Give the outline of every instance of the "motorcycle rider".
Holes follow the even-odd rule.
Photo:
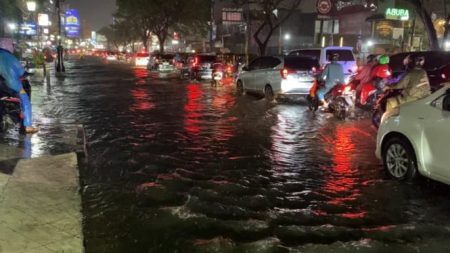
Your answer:
[[[402,78],[397,84],[391,86],[387,86],[383,89],[386,91],[391,89],[396,90],[398,89],[403,90],[403,96],[399,96],[392,98],[388,99],[386,107],[386,112],[382,115],[381,124],[390,117],[395,114],[399,106],[405,103],[412,102],[426,97],[431,94],[431,88],[427,73],[423,68],[426,59],[422,56],[410,57],[410,65],[404,76]],[[404,62],[408,62],[406,58]]]
[[[32,126],[32,108],[31,104],[30,99],[21,82],[20,77],[24,75],[25,71],[20,63],[12,53],[5,49],[0,48],[0,75],[5,81],[6,86],[17,94],[21,102],[21,108],[23,112],[24,116],[24,124],[26,133],[31,134],[38,132],[37,128]]]
[[[371,81],[371,76],[372,70],[378,63],[376,55],[370,54],[372,55],[367,56],[367,60],[366,65],[364,65],[361,69],[359,73],[358,72],[354,78],[354,80],[359,82],[359,84],[356,88],[356,91],[360,91],[361,89],[361,85],[367,83]]]
[[[325,100],[325,95],[338,83],[345,83],[345,78],[344,71],[342,65],[338,63],[339,55],[335,53],[329,56],[330,63],[326,65],[324,70],[318,78],[323,81],[325,85],[317,90],[317,96],[319,100],[323,104],[323,108],[328,108],[328,104]]]

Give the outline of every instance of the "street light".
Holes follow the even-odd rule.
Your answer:
[[[26,3],[28,11],[32,12],[36,11],[37,6],[35,1],[27,1]]]
[[[290,40],[291,39],[291,35],[289,34],[285,34],[284,37],[285,40]]]
[[[17,29],[17,25],[14,23],[10,23],[9,22],[8,27],[11,31],[15,31]]]

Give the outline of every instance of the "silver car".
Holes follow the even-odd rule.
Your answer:
[[[265,95],[266,99],[271,100],[280,96],[307,96],[314,82],[314,78],[320,67],[318,60],[310,57],[300,56],[264,56],[256,59],[247,66],[243,68],[237,79],[237,86],[238,92],[243,92],[260,94]]]

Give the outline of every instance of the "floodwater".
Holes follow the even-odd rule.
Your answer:
[[[449,187],[422,178],[411,183],[402,183],[388,179],[374,155],[376,133],[368,120],[341,122],[326,114],[309,112],[304,103],[291,103],[269,104],[263,99],[250,96],[237,96],[232,84],[214,88],[207,83],[184,81],[170,75],[161,75],[118,63],[107,63],[88,58],[67,63],[65,77],[52,80],[52,86],[35,87],[37,96],[43,99],[35,101],[37,117],[59,118],[63,121],[75,121],[84,124],[87,139],[88,164],[80,168],[83,205],[83,225],[86,253],[223,252],[450,252],[450,222]]]

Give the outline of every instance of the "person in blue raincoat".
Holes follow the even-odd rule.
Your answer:
[[[320,80],[324,81],[325,85],[325,86],[320,88],[317,92],[318,99],[322,102],[325,108],[329,107],[328,106],[327,102],[325,100],[325,94],[329,92],[337,83],[343,83],[345,82],[345,78],[344,71],[342,66],[339,62],[338,64],[339,55],[337,54],[332,54],[329,59],[330,63],[326,65],[326,66],[319,78]]]
[[[24,75],[25,71],[21,64],[13,54],[5,49],[0,48],[0,76],[4,79],[6,84],[12,91],[16,92],[21,101],[21,105],[24,116],[24,124],[26,133],[36,133],[38,130],[32,126],[32,108],[31,104],[30,99],[23,87],[20,78]]]

